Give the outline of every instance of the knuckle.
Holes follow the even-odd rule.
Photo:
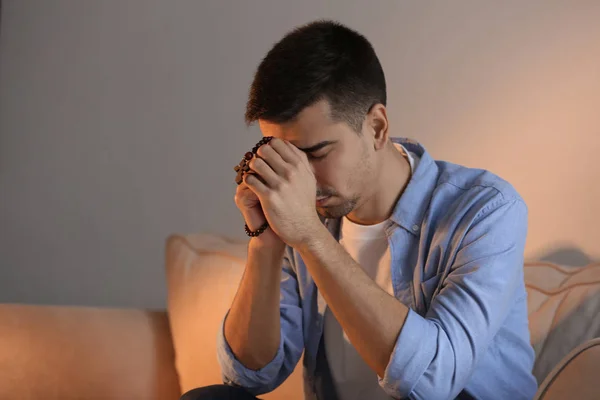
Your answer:
[[[291,180],[295,177],[296,173],[296,169],[294,168],[292,168],[286,167],[284,171],[283,170],[283,174],[286,180]]]
[[[268,193],[266,197],[267,197],[267,202],[270,204],[274,204],[274,203],[276,200],[277,194],[273,192],[269,192],[271,193]]]
[[[273,182],[272,187],[275,190],[280,190],[282,187],[282,183],[281,179],[277,179],[277,180]]]

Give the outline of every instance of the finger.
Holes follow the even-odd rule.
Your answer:
[[[244,199],[248,198],[250,196],[256,196],[256,194],[250,189],[246,183],[242,181],[237,187],[234,197],[234,202],[235,200],[236,205],[242,203],[243,203]]]
[[[272,188],[276,187],[279,183],[281,179],[275,172],[267,163],[266,161],[261,158],[254,157],[248,164],[249,168],[260,176],[264,181],[268,187]]]
[[[276,174],[283,177],[288,167],[287,162],[283,159],[279,153],[271,144],[272,140],[270,143],[262,146],[257,150],[257,155],[265,161],[273,169]]]
[[[290,143],[286,141],[282,140],[278,138],[274,138],[268,143],[280,156],[285,162],[294,165],[297,160],[297,156],[294,151],[290,147]]]
[[[248,187],[251,191],[252,190],[259,198],[268,193],[269,189],[266,185],[262,182],[253,174],[244,174],[243,181]]]
[[[236,195],[240,195],[249,190],[250,190],[249,188],[243,180],[242,181],[239,185],[237,185],[236,191]]]
[[[286,144],[288,144],[288,146],[292,151],[305,165],[309,166],[308,158],[307,158],[306,154],[291,143],[287,141],[286,140]]]

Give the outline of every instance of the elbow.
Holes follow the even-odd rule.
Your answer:
[[[232,344],[231,346],[232,352],[234,356],[247,370],[252,371],[258,371],[262,370],[275,359],[278,351],[278,347],[270,354],[259,354],[248,351],[246,348],[239,347],[237,351],[234,348]]]
[[[279,385],[277,374],[267,373],[259,373],[256,371],[249,370],[245,372],[227,370],[226,368],[221,368],[222,376],[222,380],[225,385],[236,386],[242,387],[254,396],[258,396],[272,391]]]
[[[409,396],[409,398],[413,399],[442,400],[447,400],[456,398],[455,397],[450,390],[438,390],[434,389],[432,390],[428,390],[422,393],[417,390],[413,391]]]
[[[379,381],[380,386],[391,398],[398,399],[403,399],[408,398],[413,399],[436,400],[445,400],[450,398],[451,391],[438,387],[433,387],[426,384],[403,382],[398,381],[395,383],[381,379]]]
[[[441,345],[439,336],[434,335],[423,337],[419,346],[411,352],[406,350],[405,346],[397,346],[383,374],[384,378],[379,380],[380,385],[388,395],[394,398],[403,398],[435,400],[453,399],[463,389],[473,368],[472,360],[457,358],[453,346]]]
[[[416,382],[401,382],[399,379],[396,384],[380,379],[379,383],[383,390],[390,396],[395,399],[401,399],[408,398],[413,399],[436,400],[454,399],[460,390],[457,385],[453,384],[450,382],[439,382],[433,383],[424,376]]]
[[[457,395],[464,387],[474,367],[476,358],[472,346],[457,346],[457,343],[469,343],[468,338],[459,338],[450,335],[439,323],[422,317],[409,309],[409,314],[397,340],[393,351],[382,378],[379,383],[386,393],[394,398],[434,399],[449,399]]]

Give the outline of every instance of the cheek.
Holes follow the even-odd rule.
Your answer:
[[[338,157],[332,156],[317,162],[313,163],[313,168],[318,186],[323,189],[334,188],[338,193],[343,194],[347,189],[348,184],[352,179],[352,175],[355,171],[354,170],[355,165],[349,160]]]

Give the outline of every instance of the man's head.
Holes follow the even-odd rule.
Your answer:
[[[324,216],[336,218],[346,215],[366,201],[373,193],[373,181],[379,167],[376,151],[382,149],[387,140],[386,89],[384,73],[372,46],[362,35],[338,23],[329,21],[318,21],[295,29],[274,45],[260,64],[251,87],[246,113],[246,121],[248,125],[257,120],[263,134],[288,140],[307,153],[317,180],[317,197],[331,196],[325,203],[316,205],[318,210]]]

